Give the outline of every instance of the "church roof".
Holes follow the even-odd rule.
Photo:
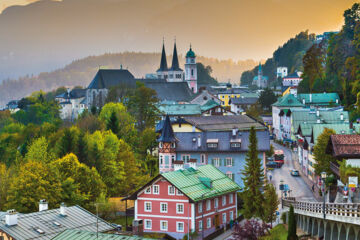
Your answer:
[[[149,82],[143,79],[139,79],[141,80],[137,80],[144,82],[146,87],[153,89],[157,92],[158,98],[162,101],[167,100],[165,101],[184,102],[190,102],[193,97],[193,94],[189,88],[187,83],[185,82]]]
[[[163,44],[161,58],[160,66],[158,70],[157,71],[157,72],[166,71],[168,70],[167,61],[166,56],[164,42]]]
[[[167,115],[162,129],[160,138],[157,140],[160,142],[174,142],[175,140],[174,132],[173,131],[169,116]]]
[[[125,69],[99,69],[99,70],[90,84],[89,83],[88,89],[99,89],[110,88],[114,86],[116,86],[120,84],[124,84],[130,86],[135,87],[136,83],[134,76],[127,70]]]
[[[191,45],[190,44],[190,48],[186,55],[186,58],[189,58],[187,57],[191,58],[195,58],[196,56],[192,49]]]
[[[175,71],[181,71],[183,70],[179,67],[178,54],[177,56],[177,51],[176,42],[174,45],[173,57],[172,62],[172,67],[168,70]]]
[[[72,99],[76,99],[85,97],[86,93],[86,89],[80,89],[76,88],[78,89],[74,89],[69,92],[71,93],[65,92],[61,94],[56,96],[56,98]]]

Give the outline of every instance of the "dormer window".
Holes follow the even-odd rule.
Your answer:
[[[241,139],[232,139],[230,142],[230,147],[233,148],[240,148],[241,146]]]
[[[218,139],[208,139],[207,142],[207,147],[210,148],[217,148],[218,146]]]
[[[163,143],[161,141],[159,144],[159,148],[163,148]]]

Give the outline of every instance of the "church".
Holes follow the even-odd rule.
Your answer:
[[[60,95],[55,98],[61,103],[61,115],[63,119],[72,120],[76,118],[81,112],[94,106],[100,108],[104,105],[109,91],[112,87],[121,86],[132,88],[136,88],[136,82],[142,82],[147,87],[155,90],[160,102],[189,103],[198,92],[197,75],[196,56],[191,46],[186,55],[186,61],[184,66],[184,70],[180,68],[176,43],[175,41],[173,51],[172,62],[171,67],[168,67],[165,48],[165,44],[163,42],[160,63],[155,78],[135,78],[133,74],[128,70],[121,67],[120,69],[99,69],[89,86],[84,90],[84,94],[79,98],[79,94],[71,94],[75,89],[65,94]],[[80,106],[80,102],[82,107],[75,107]],[[73,99],[72,96],[77,97]]]
[[[268,84],[268,77],[263,75],[262,66],[260,62],[259,64],[258,71],[258,75],[253,78],[252,86],[253,85],[254,85],[258,87],[259,88],[266,88]]]

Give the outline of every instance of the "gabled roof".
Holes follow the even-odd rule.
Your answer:
[[[354,135],[331,135],[327,146],[326,153],[331,154],[335,157],[339,159],[346,158],[360,158],[360,135],[356,134],[352,134]]]
[[[304,105],[292,94],[286,94],[285,96],[278,98],[277,102],[276,102],[271,106],[284,107],[303,107]]]
[[[336,93],[312,93],[312,94],[298,94],[297,96],[298,100],[302,103],[304,99],[305,100],[305,104],[316,105],[320,106],[323,105],[331,105],[329,104],[339,105],[340,103],[340,98],[338,94]],[[310,95],[311,95],[311,102],[310,99]],[[338,101],[338,103],[335,102]]]
[[[202,112],[207,111],[215,107],[221,106],[219,105],[221,104],[217,102],[211,99],[211,100],[208,101],[200,107]]]
[[[234,127],[241,131],[244,130],[249,130],[253,125],[257,129],[263,129],[261,130],[267,129],[263,124],[252,118],[247,115],[224,115],[222,116],[217,115],[213,116],[209,116],[189,117],[185,117],[184,120],[189,123],[193,125],[197,128],[203,131],[231,131]]]
[[[163,115],[178,116],[201,115],[202,112],[201,107],[199,104],[160,104],[158,108]]]
[[[55,97],[57,98],[72,99],[76,99],[85,97],[86,93],[86,89],[74,89],[69,92],[71,93],[66,92],[61,94]]]
[[[145,238],[137,236],[129,236],[125,235],[109,234],[99,233],[88,231],[82,231],[74,229],[72,230],[66,230],[58,235],[54,238],[51,240],[150,240],[150,238]]]
[[[258,97],[242,97],[238,98],[231,98],[231,104],[238,105],[251,105],[255,104],[258,100]]]
[[[99,69],[97,73],[91,83],[89,84],[88,89],[100,89],[109,88],[122,84],[132,87],[135,87],[136,83],[134,76],[127,70],[125,69]]]
[[[154,90],[157,92],[157,97],[158,97],[160,101],[165,101],[163,100],[178,102],[189,102],[192,98],[193,94],[189,88],[187,83],[185,82],[159,82],[143,81],[145,84],[145,86]]]
[[[182,71],[182,70],[179,66],[178,56],[177,51],[176,43],[174,43],[173,57],[172,61],[172,65],[170,69],[168,70],[173,71]]]
[[[158,140],[160,142],[167,142],[165,143],[175,142],[176,138],[175,140],[174,134],[170,120],[169,116],[167,114],[161,133],[161,135]]]
[[[322,134],[325,128],[331,129],[335,131],[336,134],[354,134],[355,130],[351,129],[350,128],[349,124],[348,123],[346,124],[317,124],[313,125],[312,129],[311,138],[311,143],[316,144],[317,142],[318,137]]]
[[[66,207],[66,217],[60,215],[60,209],[53,209],[44,211],[25,214],[18,214],[18,224],[14,226],[7,226],[4,220],[5,216],[3,214],[0,223],[0,230],[17,240],[28,240],[32,239],[43,240],[50,240],[60,233],[68,229],[73,229],[91,231],[96,232],[97,228],[97,219],[98,219],[98,228],[99,232],[109,231],[115,228],[110,225],[110,224],[100,218],[97,217],[79,206],[74,206],[70,207]],[[45,232],[41,234],[34,230],[35,227]],[[54,222],[60,224],[58,227]]]
[[[166,56],[164,42],[162,48],[161,60],[159,70],[158,68],[157,72],[167,71],[168,69]]]
[[[297,74],[299,73],[295,72],[291,74],[283,78],[283,79],[292,78],[302,78]]]

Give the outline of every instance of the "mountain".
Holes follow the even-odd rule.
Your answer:
[[[61,69],[50,72],[43,72],[38,75],[21,77],[16,80],[4,80],[0,85],[0,106],[2,106],[12,99],[19,99],[28,95],[35,91],[43,90],[46,91],[52,90],[62,86],[69,86],[67,87],[78,86],[87,87],[95,75],[99,68],[127,68],[135,77],[140,78],[144,77],[148,73],[153,73],[158,69],[160,62],[160,53],[155,53],[124,52],[126,53],[109,54],[111,53],[98,56],[91,56],[75,61]],[[238,84],[242,72],[255,66],[257,63],[251,60],[235,62],[231,60],[220,60],[213,58],[209,58],[198,56],[197,61],[202,63],[206,66],[211,66],[213,70],[212,76],[219,80],[224,81],[228,79],[238,79]],[[184,66],[185,59],[180,54],[179,59],[180,66]],[[171,64],[172,56],[168,56],[168,63]]]
[[[313,32],[319,32],[337,29],[342,23],[341,13],[345,8],[349,7],[354,0],[228,0],[221,1],[217,0],[64,0],[60,1],[42,0],[23,6],[13,6],[6,9],[0,14],[0,80],[8,78],[15,78],[28,74],[34,74],[51,71],[64,66],[74,59],[79,59],[92,55],[130,51],[152,52],[160,51],[162,38],[165,37],[167,47],[171,46],[176,35],[179,52],[185,52],[191,42],[198,55],[211,56],[221,59],[263,59],[271,54],[274,49],[287,39],[304,29],[309,29]]]

